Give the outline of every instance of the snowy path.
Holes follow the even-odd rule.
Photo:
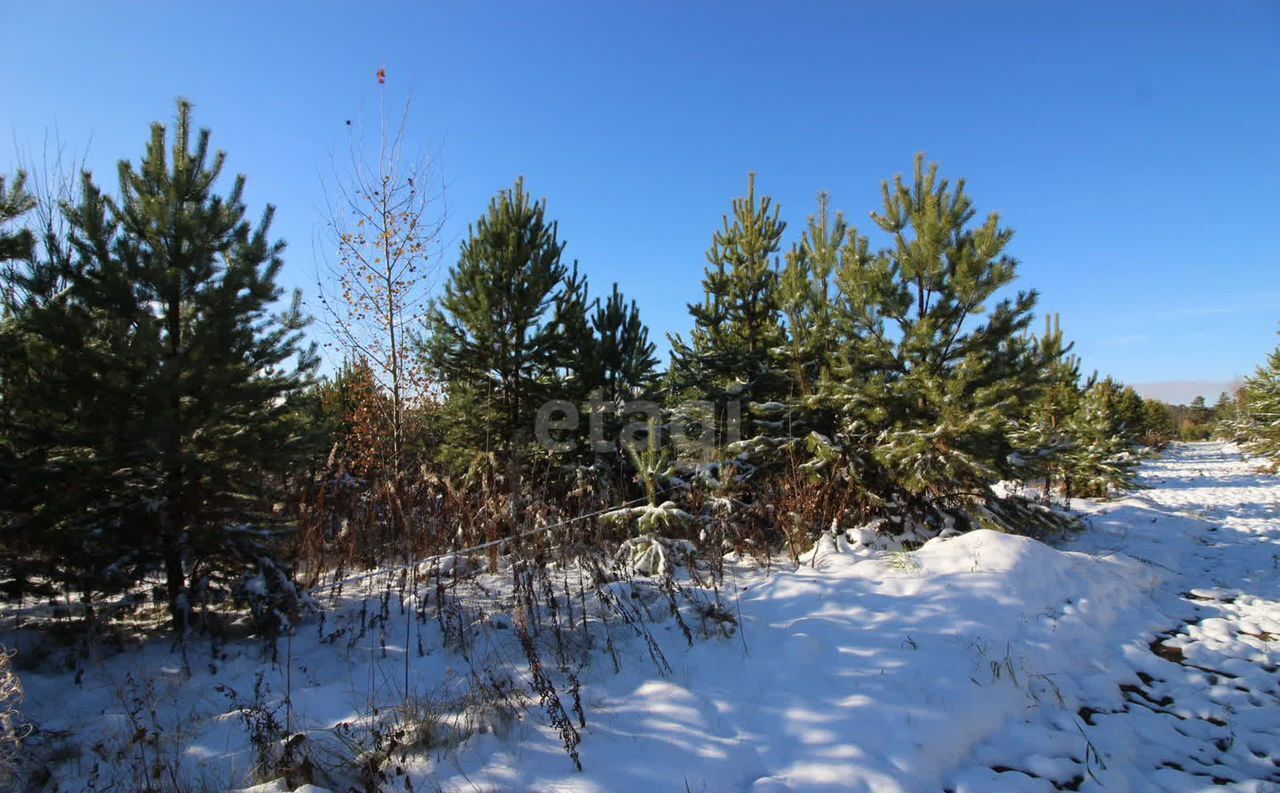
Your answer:
[[[1144,468],[1143,484],[1150,489],[1100,510],[1091,521],[1092,529],[1075,545],[1098,553],[1110,548],[1145,559],[1164,574],[1149,607],[1130,620],[1147,628],[1140,641],[1120,648],[1139,680],[1123,682],[1124,704],[1111,703],[1122,713],[1091,713],[1089,738],[1106,753],[1108,745],[1116,747],[1107,770],[1096,772],[1109,789],[1130,789],[1199,790],[1210,784],[1228,784],[1241,789],[1280,790],[1280,680],[1280,478],[1260,475],[1228,446],[1214,443],[1180,445]]]
[[[864,791],[1189,791],[1225,783],[1239,790],[1280,792],[1280,478],[1259,475],[1227,445],[1187,443],[1144,467],[1144,490],[1112,503],[1081,503],[1090,527],[1061,548],[985,530],[931,543],[908,555],[829,549],[800,570],[736,571],[743,631],[729,639],[699,639],[690,648],[671,619],[653,628],[673,671],[657,675],[642,641],[618,642],[624,661],[619,674],[602,651],[580,672],[587,720],[578,774],[538,710],[508,729],[474,735],[455,751],[408,756],[392,790],[750,793]],[[287,681],[283,665],[270,665],[252,643],[224,647],[206,672],[199,658],[192,678],[181,675],[170,643],[161,641],[102,660],[74,684],[70,673],[49,670],[25,677],[31,716],[45,730],[83,747],[63,751],[59,790],[82,791],[96,768],[128,762],[107,749],[137,733],[129,714],[139,688],[159,703],[159,720],[182,739],[184,768],[209,781],[241,778],[254,757],[239,716],[216,686],[251,692],[260,674],[277,694]],[[433,643],[425,654],[403,652],[412,643],[388,622],[385,653],[375,648],[320,639],[347,618],[335,613],[320,630],[302,629],[292,642],[294,720],[319,737],[375,699],[392,700],[407,669],[421,690],[440,685],[459,660]],[[485,642],[506,653],[512,631],[481,626]]]

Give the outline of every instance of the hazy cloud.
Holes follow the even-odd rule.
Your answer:
[[[1222,392],[1232,393],[1242,385],[1242,381],[1237,379],[1228,381],[1167,381],[1140,383],[1133,383],[1132,387],[1142,396],[1157,399],[1172,404],[1188,404],[1197,396],[1203,396],[1211,405]]]

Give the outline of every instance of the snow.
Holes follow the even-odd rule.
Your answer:
[[[1087,527],[1059,547],[987,530],[930,541],[914,552],[877,549],[872,542],[828,541],[795,566],[780,562],[767,571],[739,561],[727,577],[729,603],[742,622],[733,636],[686,641],[671,618],[650,627],[672,669],[658,673],[643,642],[618,635],[621,671],[597,647],[595,661],[578,672],[586,718],[577,772],[536,704],[517,722],[464,732],[455,746],[411,755],[386,789],[465,791],[750,791],[904,791],[1199,790],[1220,782],[1241,791],[1280,791],[1280,480],[1260,474],[1228,444],[1179,444],[1141,469],[1142,491],[1111,502],[1077,501]],[[247,699],[259,673],[278,697],[291,669],[294,728],[318,737],[377,703],[394,703],[404,685],[407,620],[387,621],[385,654],[374,640],[323,642],[313,619],[303,625],[276,665],[265,659],[256,640],[229,642],[213,660],[197,642],[190,645],[191,677],[170,642],[156,641],[93,663],[79,681],[52,667],[24,674],[28,717],[47,733],[65,731],[76,748],[53,773],[63,790],[81,790],[104,749],[132,732],[129,701],[148,690],[165,733],[182,736],[174,751],[185,774],[247,788],[254,756],[240,715],[214,687],[223,684]],[[423,656],[407,653],[411,686],[430,691],[455,686],[462,660],[436,637]],[[490,619],[472,656],[511,654],[511,625]],[[342,612],[327,615],[327,632],[352,619],[361,601],[351,595]],[[288,791],[279,780],[249,790]]]

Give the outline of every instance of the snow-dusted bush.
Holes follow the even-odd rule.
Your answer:
[[[668,576],[685,560],[691,558],[695,550],[693,544],[686,540],[672,539],[652,534],[645,534],[628,540],[622,544],[616,556],[616,562],[635,574],[651,576]]]
[[[698,522],[695,517],[670,500],[658,503],[661,482],[673,476],[676,471],[668,452],[660,445],[661,430],[655,419],[648,422],[646,441],[626,444],[625,449],[636,470],[636,479],[645,489],[647,503],[641,506],[624,507],[607,512],[600,517],[600,524],[633,535],[620,546],[614,562],[634,574],[666,576],[673,572],[680,560],[693,552],[692,544],[684,540],[669,539],[666,535],[691,528]]]
[[[318,608],[308,595],[300,589],[289,570],[273,557],[262,556],[258,559],[256,572],[245,574],[233,589],[236,601],[247,606],[255,625],[259,630],[271,635],[289,630],[304,616],[315,612]]]
[[[23,699],[23,690],[18,676],[13,672],[10,661],[14,653],[0,645],[0,785],[10,783],[15,778],[21,744],[29,729],[21,721],[20,707]]]
[[[601,516],[600,521],[602,525],[634,532],[638,535],[625,540],[616,554],[615,562],[634,574],[656,576],[669,575],[686,558],[694,552],[693,545],[686,540],[668,538],[665,534],[693,526],[697,522],[694,517],[670,500],[659,505],[647,505],[613,510]]]
[[[692,526],[695,522],[694,517],[671,501],[667,501],[659,505],[648,505],[612,510],[601,516],[600,521],[602,525],[623,530],[634,530],[640,534],[657,534],[674,531]]]

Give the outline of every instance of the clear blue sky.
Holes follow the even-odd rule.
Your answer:
[[[636,300],[656,337],[688,329],[685,303],[696,299],[709,236],[753,169],[798,235],[820,189],[862,230],[879,199],[879,181],[910,168],[913,153],[925,150],[951,177],[964,176],[980,213],[996,209],[1017,233],[1012,251],[1021,261],[1021,284],[1040,289],[1042,311],[1058,311],[1086,366],[1130,381],[1227,380],[1250,371],[1276,343],[1280,309],[1280,2],[1018,3],[539,2],[377,3],[5,2],[5,66],[0,91],[0,170],[12,170],[19,150],[37,152],[47,132],[56,134],[112,186],[116,159],[140,156],[149,121],[170,119],[175,96],[188,96],[234,170],[247,173],[250,205],[277,204],[276,234],[289,242],[285,282],[314,294],[314,236],[323,214],[322,179],[346,144],[346,119],[372,121],[377,105],[376,68],[387,66],[389,103],[413,93],[412,141],[437,150],[448,181],[447,260],[490,196],[522,174],[560,222],[561,235],[600,293],[615,279]]]

